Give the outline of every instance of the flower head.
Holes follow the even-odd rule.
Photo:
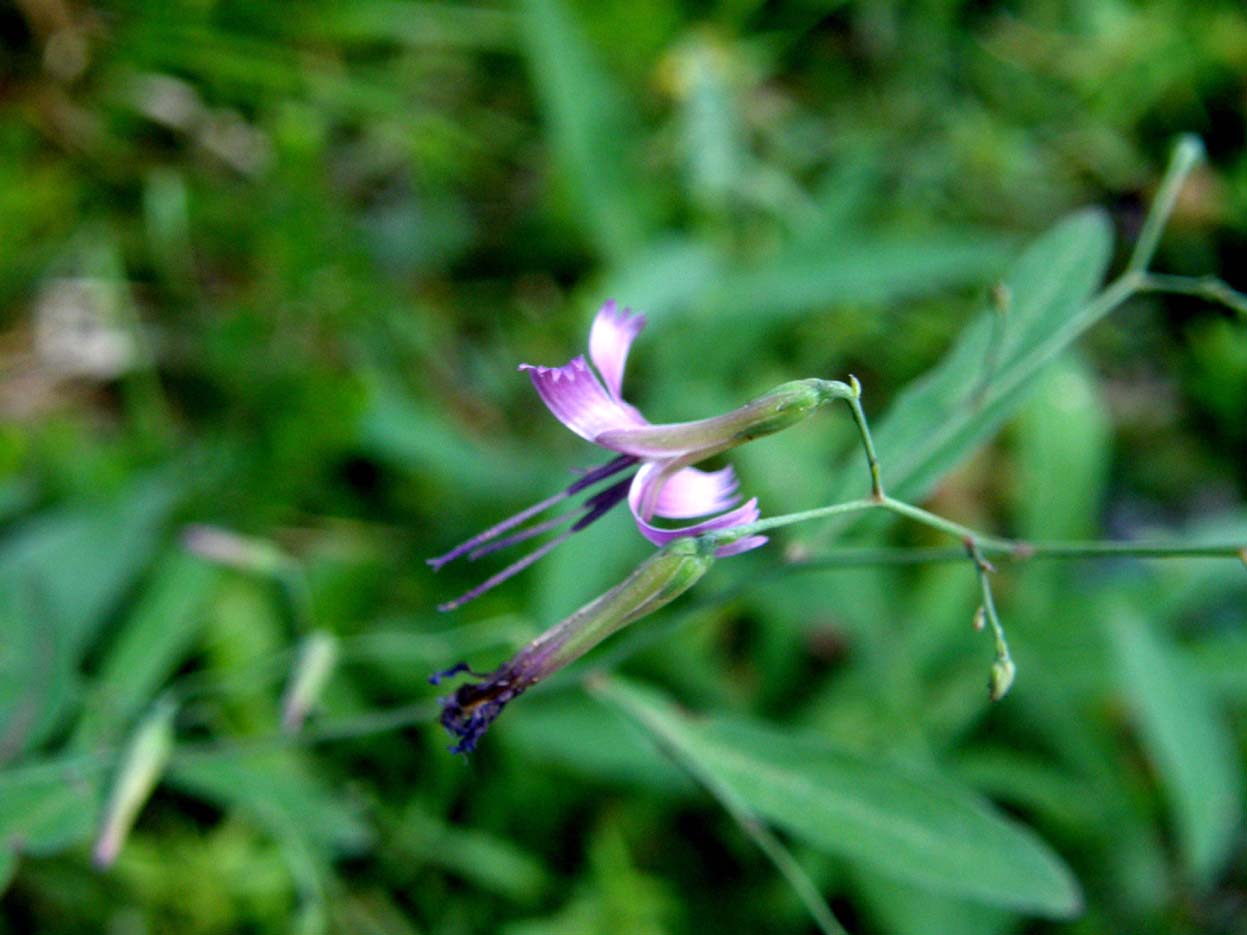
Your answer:
[[[621,396],[626,362],[632,343],[645,326],[646,318],[608,301],[596,315],[589,335],[589,363],[582,354],[559,368],[522,364],[543,402],[557,419],[581,437],[617,455],[611,460],[587,472],[563,491],[486,530],[442,556],[428,561],[436,568],[464,554],[471,560],[572,523],[570,527],[456,600],[440,606],[444,610],[453,609],[512,576],[626,499],[641,534],[660,547],[680,538],[727,530],[755,522],[759,516],[756,497],[739,504],[736,476],[730,467],[711,472],[692,466],[740,444],[791,425],[831,398],[824,380],[803,380],[786,383],[728,414],[692,422],[653,425]],[[581,517],[570,514],[535,523],[511,533],[553,506],[619,475],[624,475],[585,499]],[[717,548],[720,557],[754,549],[768,541],[763,535],[744,535]],[[655,520],[695,520],[687,525],[659,525]]]

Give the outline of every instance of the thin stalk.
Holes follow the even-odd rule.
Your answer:
[[[1238,558],[1244,546],[1236,544],[1186,544],[1151,541],[1127,542],[1092,542],[1040,542],[1036,543],[1016,542],[1010,556],[1021,561],[1036,559],[1071,559],[1091,557],[1125,557],[1163,559],[1178,558]],[[993,552],[992,547],[979,543],[985,552]]]
[[[1139,287],[1142,291],[1195,296],[1215,304],[1224,306],[1242,315],[1247,315],[1247,295],[1236,290],[1216,276],[1191,277],[1147,272],[1141,277]]]
[[[885,497],[879,505],[890,512],[906,517],[928,527],[963,540],[973,541],[980,546],[986,546],[998,551],[1014,551],[1017,547],[1017,543],[1004,539],[983,534],[970,528],[939,516],[923,509],[890,497]]]
[[[1013,563],[1046,560],[1071,560],[1084,558],[1111,557],[1150,559],[1210,558],[1243,559],[1245,547],[1234,544],[1197,545],[1157,542],[1013,542],[1010,549],[999,549],[979,541],[979,548],[985,554],[1002,557]],[[843,568],[952,563],[965,561],[965,551],[961,548],[951,547],[887,548],[840,548],[826,554],[787,562],[784,567],[793,571],[832,571]]]
[[[837,504],[764,519],[752,523],[734,527],[724,534],[709,533],[716,543],[725,543],[773,529],[817,519],[878,508],[882,506],[881,502],[871,499],[858,499]]]
[[[996,609],[989,577],[995,570],[985,559],[976,543],[972,539],[966,541],[966,551],[972,560],[979,580],[982,602],[979,612],[976,616],[976,627],[980,628],[984,622],[991,626],[995,643],[995,658],[992,665],[989,685],[992,701],[998,701],[1007,693],[1014,679],[1016,668],[1011,658],[1004,630]]]
[[[1184,135],[1176,145],[1160,187],[1153,201],[1126,268],[1127,273],[1134,272],[1141,273],[1146,270],[1154,255],[1164,228],[1168,221],[1188,175],[1203,155],[1203,147],[1201,141],[1193,135]]]
[[[861,438],[871,478],[871,495],[873,500],[880,501],[885,499],[881,476],[881,470],[866,416],[860,402],[861,388],[859,381],[854,376],[850,376],[850,384],[854,394],[845,400],[850,408]]]

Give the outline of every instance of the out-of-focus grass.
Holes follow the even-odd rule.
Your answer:
[[[560,363],[581,350],[591,312],[608,294],[651,315],[630,362],[628,396],[656,420],[717,413],[786,378],[858,374],[873,417],[941,357],[1023,245],[1077,206],[1108,208],[1121,267],[1178,132],[1200,134],[1210,157],[1184,188],[1156,265],[1170,273],[1239,275],[1247,226],[1247,162],[1243,149],[1247,24],[1240,4],[872,2],[680,5],[529,0],[518,4],[143,2],[83,5],[27,0],[0,12],[0,407],[0,931],[775,932],[808,928],[802,905],[736,827],[616,711],[570,682],[517,703],[467,766],[446,753],[426,675],[466,657],[482,669],[619,578],[648,551],[625,517],[611,517],[525,575],[447,618],[431,608],[480,579],[479,567],[432,576],[422,560],[555,488],[590,455],[539,406],[517,362]],[[1225,776],[1189,754],[1242,762],[1247,577],[1230,563],[1102,564],[1006,571],[998,589],[1023,677],[1010,701],[987,709],[985,645],[970,632],[975,583],[964,567],[843,571],[760,580],[763,555],[723,563],[621,668],[695,710],[816,735],[856,754],[938,769],[1004,804],[1053,846],[1081,883],[1087,908],[1076,922],[1046,921],[928,890],[795,837],[798,858],[853,931],[1239,931],[1244,924],[1244,827],[1201,809]],[[1244,324],[1192,298],[1136,300],[1046,375],[1004,433],[935,486],[934,505],[961,520],[1032,538],[1123,537],[1160,529],[1242,539],[1247,389]],[[817,506],[858,472],[848,420],[823,417],[732,458],[767,512]],[[113,871],[92,870],[88,851],[117,755],[137,721],[169,689],[180,702],[173,764]],[[278,732],[280,695],[299,641],[312,627],[338,636],[342,658],[302,742]],[[206,522],[274,543],[298,568],[295,580],[205,564],[181,549],[180,530]],[[805,528],[776,538],[771,555],[815,538]]]

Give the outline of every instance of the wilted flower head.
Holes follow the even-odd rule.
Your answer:
[[[698,581],[714,561],[714,546],[709,541],[684,538],[669,544],[642,563],[628,578],[537,637],[491,674],[478,676],[482,681],[462,684],[452,695],[442,699],[441,723],[457,740],[451,751],[458,753],[471,752],[485,731],[509,702],[541,680],[573,662],[610,635],[672,601]],[[434,684],[462,672],[474,673],[462,663],[429,679]]]
[[[436,568],[464,554],[471,560],[572,523],[570,527],[458,599],[440,606],[445,611],[461,605],[520,571],[626,499],[640,533],[661,546],[680,538],[725,530],[755,522],[759,515],[756,497],[739,505],[734,470],[704,471],[692,466],[742,443],[794,424],[830,398],[825,380],[803,380],[784,384],[730,413],[700,421],[652,425],[622,397],[623,374],[631,344],[647,322],[644,316],[619,308],[611,300],[597,312],[589,337],[589,363],[582,354],[559,368],[521,364],[544,403],[559,421],[583,438],[618,456],[586,472],[566,489],[483,532],[428,563]],[[621,474],[626,475],[586,498],[580,518],[573,513],[538,522],[503,536],[559,503]],[[766,536],[744,536],[716,548],[719,557],[745,552],[766,543]],[[686,520],[708,517],[684,526],[658,526],[654,520]]]

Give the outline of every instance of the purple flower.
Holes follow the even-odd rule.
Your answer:
[[[626,499],[641,534],[660,547],[677,539],[754,523],[759,517],[756,497],[738,505],[737,480],[731,467],[707,472],[692,466],[747,441],[793,424],[829,398],[824,380],[806,380],[787,383],[725,415],[686,423],[652,424],[621,396],[624,371],[631,345],[646,323],[645,317],[608,301],[595,316],[589,338],[589,357],[596,372],[581,354],[559,368],[521,364],[519,370],[527,371],[538,394],[557,419],[581,437],[618,456],[586,472],[565,490],[511,517],[429,562],[435,569],[464,554],[470,560],[554,530],[575,519],[570,527],[456,600],[439,606],[443,611],[458,607],[517,573]],[[621,474],[625,475],[586,498],[580,518],[573,513],[538,522],[512,533],[519,526],[575,495]],[[766,536],[746,535],[716,548],[717,557],[738,554],[765,544]],[[687,525],[661,526],[655,520],[699,520]]]

